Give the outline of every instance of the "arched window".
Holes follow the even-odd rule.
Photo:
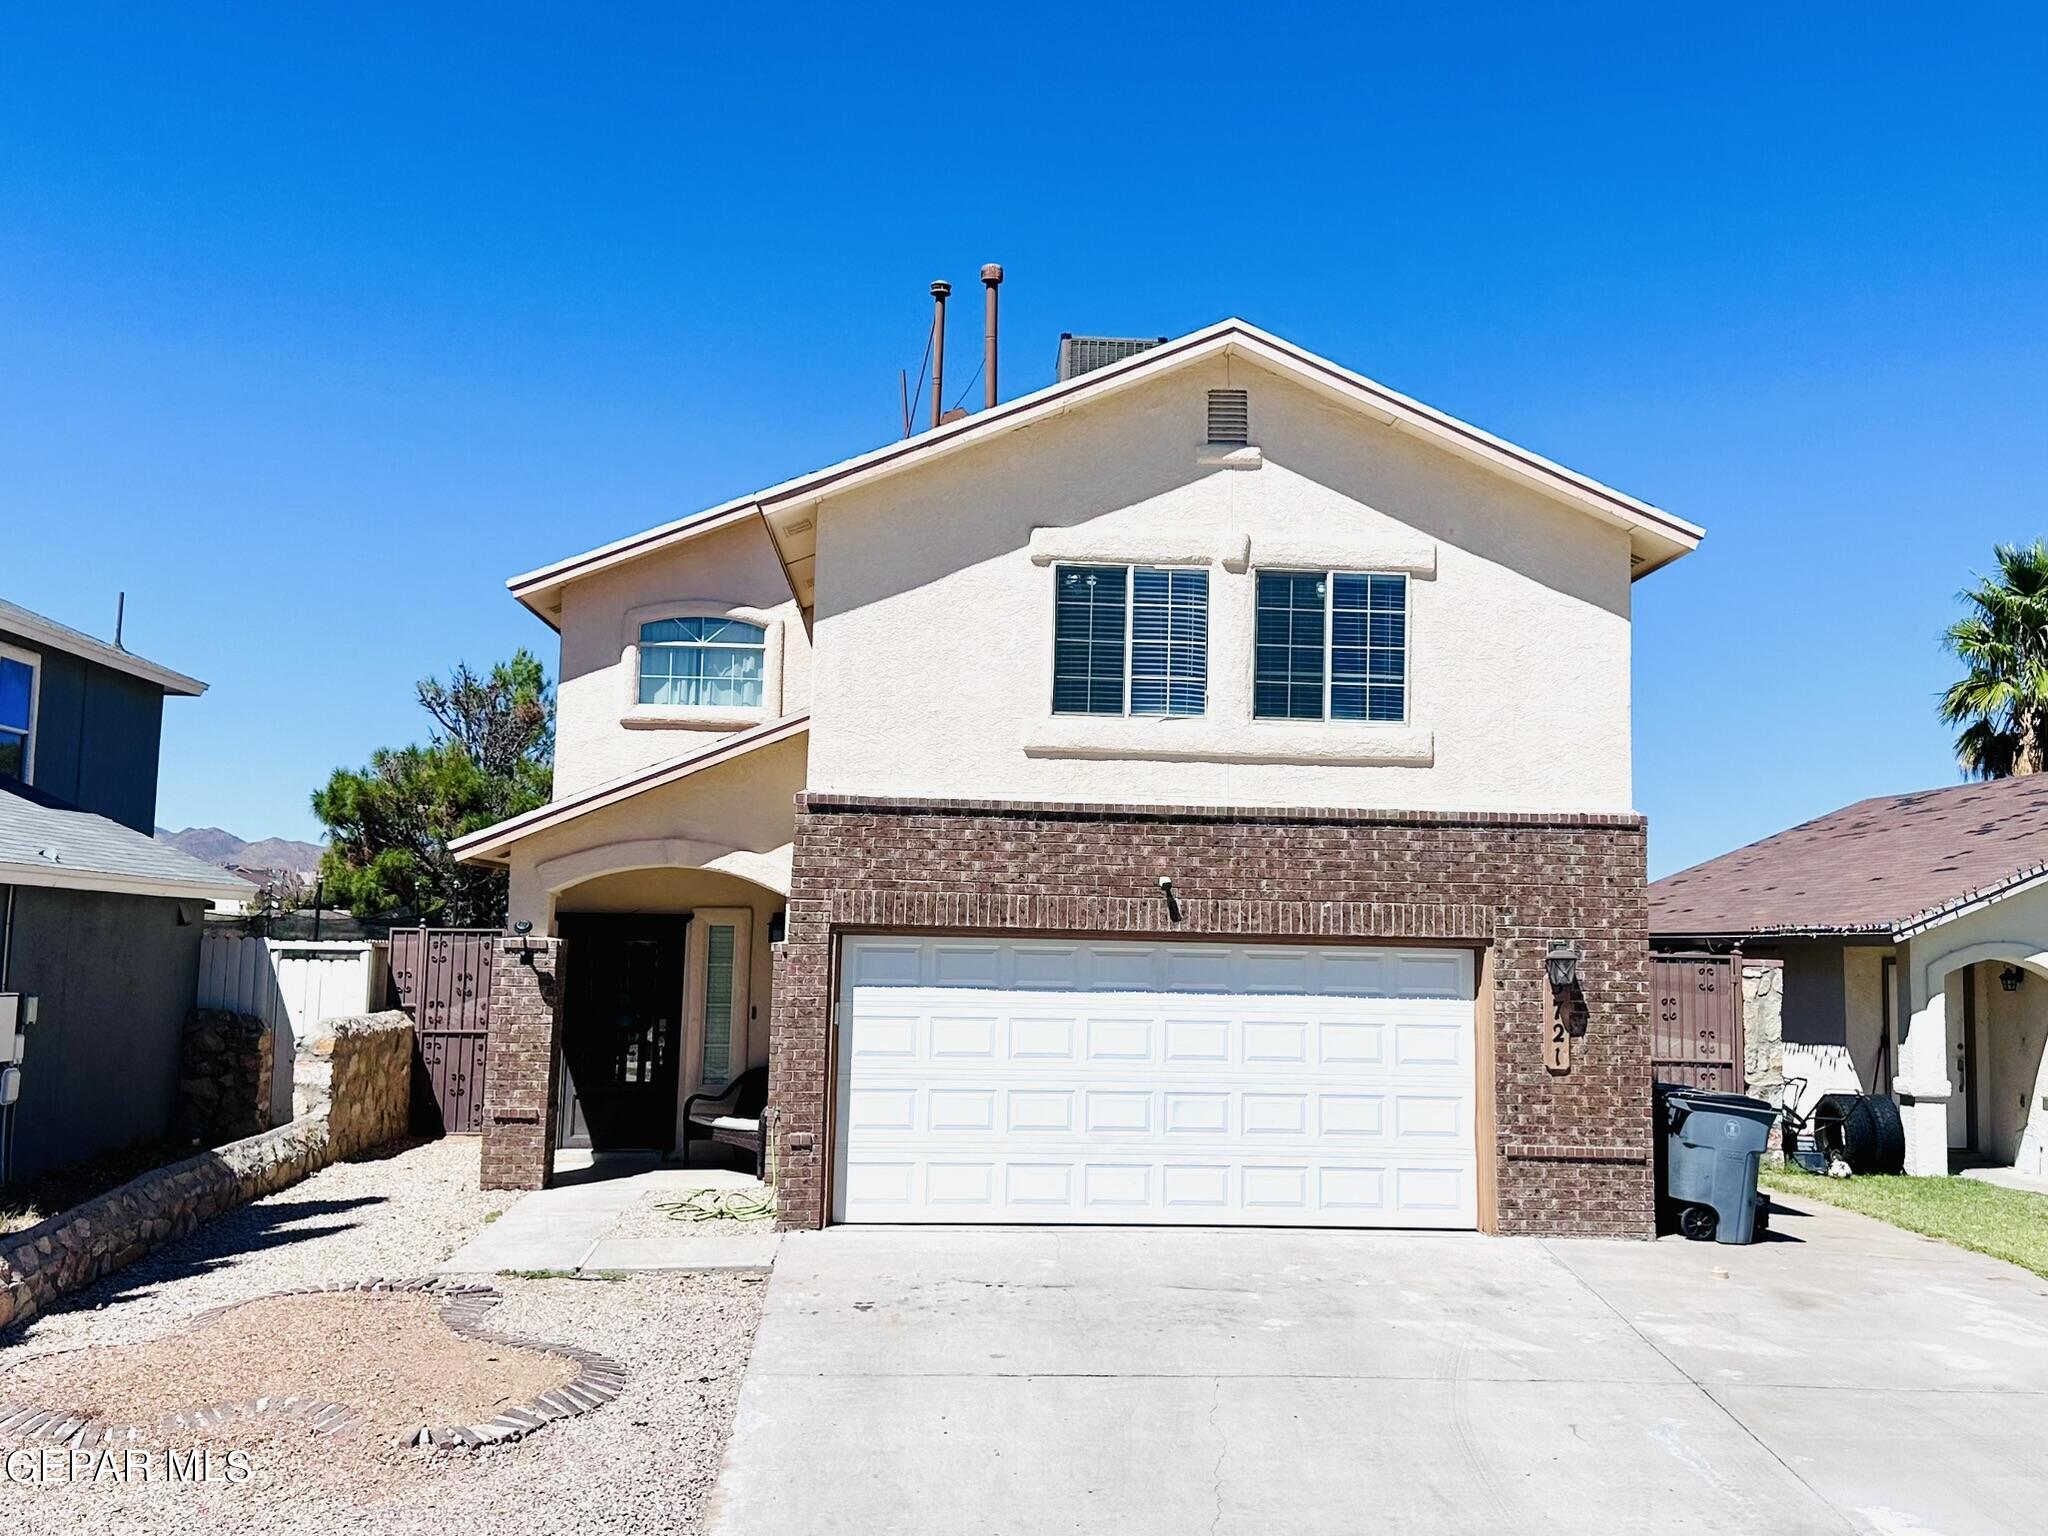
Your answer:
[[[640,625],[638,699],[641,704],[759,708],[763,700],[766,629],[762,626],[734,619],[709,616],[665,618]]]

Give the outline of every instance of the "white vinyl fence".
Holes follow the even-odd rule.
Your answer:
[[[272,1107],[274,1123],[290,1116],[292,1062],[295,1044],[323,1020],[375,1011],[385,1002],[388,945],[370,941],[303,941],[266,939],[244,934],[207,932],[202,938],[196,1005],[230,1011],[269,1021],[275,1033]]]

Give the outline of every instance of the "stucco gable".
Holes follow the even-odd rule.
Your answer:
[[[1628,533],[1634,575],[1643,575],[1695,548],[1704,530],[1667,512],[1405,396],[1238,319],[1229,319],[1073,380],[1060,382],[938,428],[512,579],[512,591],[544,617],[549,594],[567,582],[747,518],[763,518],[801,604],[808,609],[814,602],[817,513],[822,502],[881,479],[921,471],[958,453],[979,450],[997,438],[1026,427],[1053,425],[1068,412],[1094,407],[1173,372],[1231,356],[1288,376],[1342,407],[1393,428]]]

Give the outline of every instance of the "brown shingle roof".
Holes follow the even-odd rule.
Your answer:
[[[1867,799],[1650,884],[1651,933],[1702,936],[1778,932],[1894,931],[1911,920],[2048,867],[2048,774]]]

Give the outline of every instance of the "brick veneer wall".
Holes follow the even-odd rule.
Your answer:
[[[1158,938],[1462,941],[1491,952],[1496,1144],[1490,1149],[1500,1232],[1648,1236],[1653,1229],[1644,821],[1637,816],[1415,813],[898,801],[812,793],[799,798],[786,940],[778,958],[773,1001],[770,1122],[782,1225],[819,1226],[827,1218],[833,961],[839,934],[897,930],[1140,935]],[[1586,1023],[1566,1075],[1546,1070],[1542,1043],[1551,1003],[1543,962],[1547,940],[1573,938],[1581,948]],[[1170,875],[1183,915],[1172,922],[1156,882]]]
[[[557,1113],[555,1066],[560,1045],[565,946],[561,939],[504,937],[492,971],[490,1029],[481,1152],[481,1185],[487,1189],[539,1190],[551,1184]]]

